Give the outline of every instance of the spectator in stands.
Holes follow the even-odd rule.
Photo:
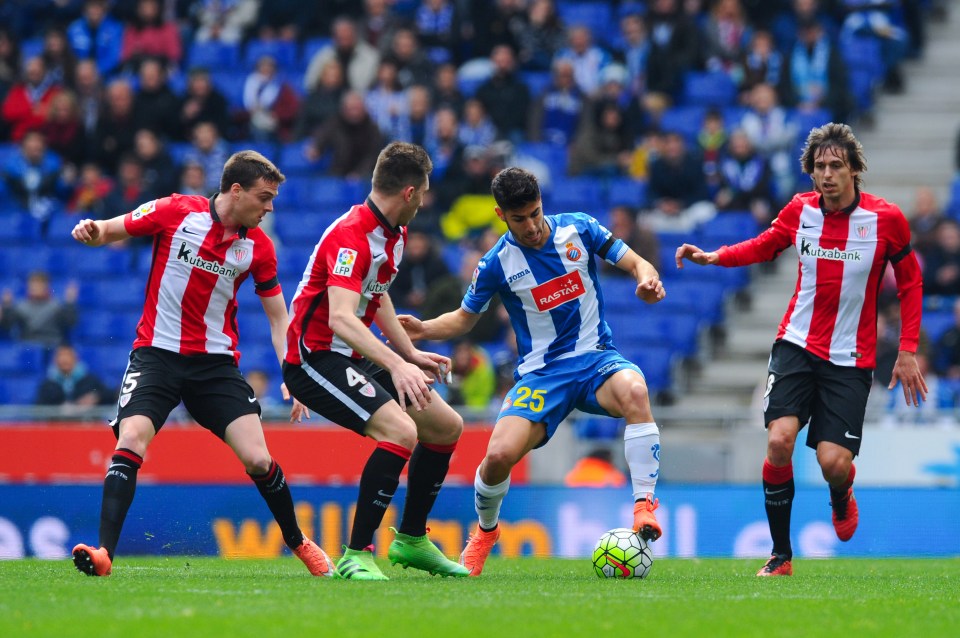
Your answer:
[[[462,22],[463,18],[459,4],[448,0],[423,0],[417,9],[414,19],[414,23],[420,42],[428,51],[428,57],[435,60],[446,58],[448,61],[459,46],[459,26]]]
[[[110,178],[104,175],[99,165],[94,162],[86,162],[80,168],[78,178],[67,206],[67,212],[72,214],[81,213],[94,219],[103,219],[110,211],[106,210],[105,201],[108,195],[113,191],[114,183]]]
[[[583,174],[606,177],[626,174],[631,161],[634,147],[635,132],[631,122],[636,122],[640,116],[631,117],[626,110],[637,103],[632,99],[625,108],[620,101],[600,95],[589,103],[583,112],[569,157],[569,174]],[[609,65],[602,73],[603,86],[614,85],[614,91],[618,91],[626,84],[626,69],[620,65]],[[638,107],[634,112],[639,113]]]
[[[208,195],[213,192],[208,188],[207,183],[206,173],[203,165],[193,161],[189,161],[184,164],[180,174],[180,182],[179,187],[176,192],[186,195]]]
[[[273,395],[272,388],[273,386],[267,373],[260,369],[253,369],[246,372],[244,375],[254,394],[262,408],[266,410],[276,410],[284,407],[282,403]]]
[[[463,154],[463,164],[462,171],[449,171],[442,184],[437,187],[437,205],[441,211],[446,211],[442,216],[440,222],[441,230],[448,241],[458,241],[466,237],[475,237],[491,226],[500,229],[505,228],[495,213],[495,204],[489,189],[489,179],[499,170],[489,149],[477,146],[465,146]]]
[[[220,170],[230,155],[229,145],[222,139],[216,126],[211,122],[200,121],[193,129],[192,138],[192,145],[183,158],[184,163],[196,163],[203,167],[206,178],[206,192],[212,193],[217,192],[220,186],[219,181]]]
[[[154,131],[167,139],[178,139],[180,135],[179,123],[180,100],[169,86],[167,71],[158,59],[146,58],[141,61],[138,74],[139,86],[134,99],[134,119],[137,129],[146,128]]]
[[[123,25],[109,15],[108,0],[86,0],[82,16],[71,23],[67,30],[67,35],[74,51],[79,59],[90,59],[95,61],[102,76],[109,77],[119,67],[123,36]]]
[[[558,59],[553,64],[551,84],[535,102],[531,110],[528,137],[531,141],[541,141],[561,146],[567,146],[572,142],[576,135],[585,101],[585,96],[574,80],[574,69],[570,60]]]
[[[364,40],[382,52],[386,52],[395,30],[408,22],[407,17],[402,18],[394,13],[395,2],[391,0],[363,0],[363,14],[360,18],[360,30]]]
[[[93,159],[112,175],[116,170],[120,156],[133,151],[135,134],[138,129],[134,116],[134,94],[132,86],[128,80],[120,78],[111,82],[106,89],[102,112],[98,120],[90,150]]]
[[[435,69],[433,64],[427,57],[420,44],[414,31],[408,28],[398,28],[391,38],[389,51],[384,55],[384,59],[390,60],[396,66],[397,80],[402,87],[406,88],[418,84],[427,84],[431,81]]]
[[[9,91],[18,79],[21,67],[19,43],[7,28],[0,26],[0,105],[4,101]],[[0,117],[0,139],[8,139],[6,122]]]
[[[25,61],[23,72],[23,79],[11,87],[2,104],[2,117],[11,132],[11,140],[18,143],[27,131],[41,128],[46,119],[50,103],[55,95],[63,89],[48,73],[42,57],[35,56]]]
[[[264,142],[280,142],[285,143],[291,141],[293,128],[299,110],[299,99],[294,89],[277,74],[277,61],[272,56],[266,55],[258,59],[255,70],[246,78],[243,93],[243,104],[248,120],[248,134],[254,140]]]
[[[431,130],[425,141],[424,145],[434,164],[434,170],[431,176],[431,192],[434,203],[439,203],[438,192],[443,190],[442,185],[446,180],[457,181],[462,175],[464,146],[459,139],[459,123],[455,111],[448,107],[442,107],[433,114]],[[423,210],[417,217],[422,224],[424,220]]]
[[[191,8],[193,18],[198,27],[193,36],[195,42],[216,41],[231,44],[238,44],[243,38],[248,29],[255,23],[261,2],[261,0],[202,0],[193,4]]]
[[[432,286],[439,280],[451,274],[441,254],[438,242],[429,234],[419,229],[419,215],[417,228],[410,228],[404,250],[404,257],[398,272],[391,285],[391,297],[397,307],[419,313]]]
[[[474,97],[465,102],[463,120],[460,125],[458,134],[460,142],[465,146],[476,146],[482,148],[489,146],[497,138],[497,129],[489,116],[483,103]]]
[[[473,55],[480,56],[489,55],[496,46],[505,45],[516,51],[518,43],[518,37],[526,18],[523,0],[495,0],[491,2],[468,2],[470,14],[467,19],[468,29],[462,32],[466,41],[464,45]]]
[[[601,87],[600,73],[612,60],[609,52],[593,43],[593,35],[588,27],[581,25],[574,25],[567,30],[568,46],[557,52],[555,60],[569,60],[573,66],[575,81],[583,93],[589,96],[594,95]]]
[[[212,83],[209,70],[204,67],[195,67],[189,71],[186,90],[179,104],[179,122],[177,139],[189,140],[197,124],[201,122],[212,122],[218,131],[225,133],[229,130],[229,111],[227,99]]]
[[[752,89],[749,96],[750,110],[743,115],[740,125],[755,148],[766,157],[770,165],[773,181],[774,193],[778,202],[785,202],[794,194],[796,186],[793,155],[799,131],[797,125],[789,119],[787,111],[778,104],[776,91],[772,85],[761,82]]]
[[[612,206],[609,213],[609,229],[613,236],[623,241],[629,247],[659,271],[660,265],[660,244],[656,234],[642,222],[635,207],[623,204]],[[600,269],[603,274],[613,276],[629,276],[631,275],[605,261],[600,261]],[[618,197],[614,192],[610,198]]]
[[[80,360],[77,352],[72,345],[63,344],[56,347],[46,378],[40,383],[37,393],[36,404],[46,406],[62,406],[64,415],[71,415],[97,405],[110,405],[116,400],[115,393],[109,390],[100,378],[89,370],[86,364]]]
[[[746,20],[746,16],[740,0],[717,0],[710,10],[704,26],[706,66],[708,70],[725,72],[738,86],[743,78],[743,69],[739,64],[752,34]]]
[[[919,253],[924,254],[935,244],[935,233],[937,225],[945,218],[933,189],[928,186],[921,186],[916,189],[912,213],[909,217],[911,232],[914,239],[913,246]]]
[[[310,61],[304,79],[304,88],[308,93],[317,86],[322,69],[329,59],[338,59],[345,68],[348,87],[356,91],[365,92],[374,82],[380,57],[376,49],[358,37],[356,24],[348,18],[339,18],[334,21],[332,30],[333,42],[316,53]]]
[[[481,346],[465,338],[455,341],[451,355],[451,365],[453,372],[453,382],[449,384],[447,401],[452,405],[459,405],[474,409],[485,409],[489,407],[496,391],[496,373],[487,351]]]
[[[948,218],[941,221],[936,227],[934,234],[934,244],[924,255],[923,290],[924,295],[960,295],[960,225],[957,221]]]
[[[122,155],[118,165],[116,182],[113,189],[105,199],[103,209],[112,213],[118,211],[124,211],[129,212],[135,210],[137,206],[151,199],[151,193],[147,191],[144,178],[144,167],[133,152]],[[134,238],[135,244],[138,240],[142,246],[147,244],[140,238]]]
[[[715,216],[715,207],[709,200],[707,185],[700,160],[687,149],[682,134],[670,132],[665,135],[662,152],[651,164],[648,189],[651,208],[644,216],[644,220],[654,231],[687,232]]]
[[[751,92],[758,84],[765,84],[775,87],[779,85],[784,63],[783,56],[778,49],[771,33],[767,31],[757,30],[751,37],[749,46],[743,54],[740,64],[743,71],[743,78],[738,87],[741,95],[741,101],[749,102],[751,98]]]
[[[564,477],[564,485],[570,487],[606,488],[611,487],[624,487],[627,483],[626,476],[614,465],[611,451],[606,448],[596,448],[577,461],[573,467]]]
[[[134,154],[139,161],[143,169],[143,177],[142,181],[144,193],[142,199],[145,200],[158,198],[175,191],[178,181],[178,170],[171,156],[155,132],[147,129],[142,129],[136,132]]]
[[[312,91],[307,94],[299,110],[298,117],[294,132],[294,138],[300,140],[315,135],[323,124],[338,113],[341,100],[346,89],[343,67],[336,58],[330,58],[322,67],[319,81]]]
[[[782,51],[790,51],[795,45],[802,24],[815,20],[820,22],[829,38],[833,41],[839,33],[839,27],[832,14],[830,1],[822,2],[818,0],[792,0],[790,10],[781,12],[774,21],[771,28],[776,42]]]
[[[628,70],[628,88],[631,94],[638,97],[642,97],[646,91],[647,75],[647,67],[650,50],[650,43],[645,23],[640,9],[628,7],[620,20],[620,43],[617,53]]]
[[[439,66],[435,75],[433,86],[433,97],[432,101],[435,109],[446,107],[453,109],[458,118],[462,115],[465,101],[460,91],[457,79],[457,68],[452,64],[447,63]]]
[[[78,113],[76,97],[72,91],[64,90],[53,97],[48,108],[45,122],[39,127],[39,131],[43,134],[49,149],[57,154],[66,164],[70,171],[75,171],[85,158],[87,154],[87,141],[84,129]]]
[[[516,63],[513,51],[508,45],[498,45],[493,50],[490,57],[493,67],[493,74],[477,88],[476,97],[483,105],[497,129],[498,136],[509,139],[516,143],[522,142],[526,130],[530,99],[529,89],[516,72]]]
[[[719,163],[720,188],[714,198],[714,202],[719,211],[749,211],[761,226],[766,226],[772,220],[773,204],[771,193],[771,178],[769,166],[765,158],[756,151],[744,131],[737,129],[732,132],[726,150]]]
[[[95,138],[98,122],[104,99],[104,91],[99,72],[95,63],[90,60],[81,60],[76,65],[74,90],[77,103],[78,116],[83,128],[83,134],[88,144]],[[92,153],[88,148],[87,156]]]
[[[647,66],[647,91],[661,94],[671,98],[679,94],[685,72],[700,66],[702,56],[700,44],[700,35],[696,25],[683,14],[677,0],[654,0],[650,3],[646,20],[650,37],[650,48]]]
[[[44,136],[41,132],[31,130],[24,135],[20,142],[18,153],[10,157],[3,169],[3,177],[8,191],[19,205],[42,224],[44,235],[50,218],[54,214],[58,213],[69,193],[69,185],[64,179],[62,173],[62,162],[56,154],[48,150]]]
[[[381,135],[376,124],[367,113],[362,93],[351,90],[344,94],[338,114],[329,119],[318,132],[309,146],[304,150],[309,161],[315,161],[329,151],[332,157],[329,169],[331,175],[342,177],[359,178],[371,175],[378,155],[383,145]]]
[[[934,368],[941,377],[954,381],[960,380],[960,298],[954,300],[952,308],[954,324],[941,335],[933,349],[934,356],[933,360]]]
[[[824,108],[830,110],[834,122],[844,122],[848,120],[854,108],[852,96],[848,88],[848,71],[840,51],[830,40],[819,21],[815,19],[802,22],[799,27],[797,42],[787,54],[779,88],[782,104],[806,111]]]
[[[135,17],[124,27],[120,57],[120,64],[129,71],[136,71],[142,62],[149,58],[157,59],[170,68],[178,66],[182,57],[182,50],[179,30],[176,23],[164,18],[159,0],[137,0]]]
[[[260,5],[256,22],[254,28],[259,39],[265,41],[273,41],[296,42],[300,34],[302,24],[310,25],[314,20],[314,14],[318,9],[316,2],[303,2],[303,0],[264,0]]]
[[[876,39],[879,42],[883,67],[887,70],[884,79],[884,88],[890,93],[902,93],[904,89],[904,80],[901,65],[910,50],[910,41],[908,33],[895,22],[891,14],[895,11],[899,13],[901,2],[894,0],[848,0],[844,3],[848,13],[841,26],[841,35]]]
[[[398,140],[402,139],[403,124],[408,115],[409,103],[407,96],[397,78],[397,66],[388,58],[380,61],[375,85],[366,93],[364,102],[371,119],[376,123],[384,139],[393,140]]]
[[[66,341],[70,330],[77,322],[77,309],[78,287],[75,282],[68,283],[64,289],[62,301],[53,296],[49,274],[43,271],[34,271],[29,274],[26,281],[26,297],[16,302],[10,289],[5,289],[0,300],[0,328],[11,333],[18,341],[39,345],[47,349],[51,349]]]
[[[75,80],[75,74],[77,58],[71,47],[64,30],[56,26],[51,26],[45,31],[43,48],[41,54],[50,79],[56,84],[67,87],[73,87]]]
[[[407,89],[408,111],[407,116],[402,122],[399,140],[411,142],[420,146],[425,146],[433,126],[433,115],[431,105],[431,94],[429,88],[424,85],[413,85]]]
[[[700,129],[697,134],[696,139],[703,166],[703,171],[710,191],[715,192],[720,186],[719,164],[721,155],[726,146],[728,137],[722,113],[718,108],[711,108],[706,112]]]
[[[516,42],[518,47],[517,56],[520,68],[526,71],[546,71],[551,69],[555,56],[566,44],[567,36],[556,10],[554,0],[533,0],[529,5],[526,19],[517,22]]]

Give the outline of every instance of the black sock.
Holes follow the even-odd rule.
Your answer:
[[[415,448],[409,463],[408,484],[404,509],[399,532],[412,536],[421,536],[425,534],[427,518],[435,502],[449,468],[450,460],[456,445],[440,445],[419,443]]]
[[[121,447],[115,451],[104,480],[99,531],[99,546],[106,548],[112,561],[124,521],[135,494],[137,473],[143,462],[143,458],[130,450]]]
[[[292,549],[296,548],[303,542],[304,538],[296,519],[292,497],[282,470],[276,461],[272,461],[270,468],[267,472],[261,475],[249,475],[254,482],[259,492],[265,501],[279,526],[286,545]]]
[[[788,560],[792,558],[792,548],[790,540],[790,524],[792,505],[795,492],[795,486],[792,469],[792,464],[784,467],[775,467],[766,460],[763,469],[763,486],[765,498],[765,507],[770,531],[773,542],[773,548],[772,553],[786,556]]]
[[[372,544],[373,536],[379,526],[399,484],[399,476],[410,456],[410,451],[399,445],[387,442],[380,442],[369,458],[362,472],[354,520],[348,547],[354,550],[362,550]]]

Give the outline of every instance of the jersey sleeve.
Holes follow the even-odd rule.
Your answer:
[[[900,210],[896,208],[891,227],[891,237],[888,243],[888,258],[893,266],[900,304],[901,326],[900,349],[909,352],[917,352],[922,315],[922,272],[918,261],[910,243],[910,230],[907,220]]]
[[[145,236],[157,234],[171,226],[176,226],[182,217],[181,211],[170,196],[146,202],[126,214],[123,220],[125,230],[132,236]]]
[[[762,232],[758,236],[730,246],[723,246],[718,251],[719,265],[727,267],[743,266],[772,260],[793,243],[803,206],[799,196],[795,196],[792,201],[785,206],[767,229]]]
[[[502,271],[499,267],[499,263],[489,252],[479,262],[477,267],[474,271],[470,285],[461,303],[461,307],[464,311],[474,314],[480,314],[486,310],[493,296],[498,290],[500,284],[503,280]]]
[[[325,268],[328,274],[327,282],[328,286],[335,286],[361,293],[364,278],[371,265],[371,257],[368,242],[364,236],[358,237],[349,232],[344,232],[343,228],[338,228],[324,240],[318,257],[323,259]]]
[[[584,214],[579,230],[586,243],[589,251],[605,260],[613,266],[621,260],[628,250],[626,243],[614,236],[612,232],[605,227],[596,219]]]
[[[250,271],[254,281],[256,294],[262,297],[271,297],[281,294],[282,290],[278,277],[277,266],[277,258],[274,244],[267,234],[263,233],[256,240],[254,244],[254,253]]]

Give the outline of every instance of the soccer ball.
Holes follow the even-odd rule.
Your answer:
[[[594,549],[592,558],[594,570],[599,578],[644,578],[648,575],[653,562],[653,556],[648,543],[630,528],[616,528],[604,533],[598,541]]]

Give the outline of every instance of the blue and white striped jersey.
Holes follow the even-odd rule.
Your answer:
[[[520,359],[514,375],[518,378],[542,367],[550,361],[572,357],[612,344],[611,330],[604,320],[602,297],[594,254],[614,264],[626,254],[628,247],[595,219],[585,213],[567,213],[545,217],[552,231],[547,243],[539,249],[520,246],[508,231],[480,261],[461,306],[464,311],[477,314],[484,311],[495,293],[499,293],[515,330]]]

